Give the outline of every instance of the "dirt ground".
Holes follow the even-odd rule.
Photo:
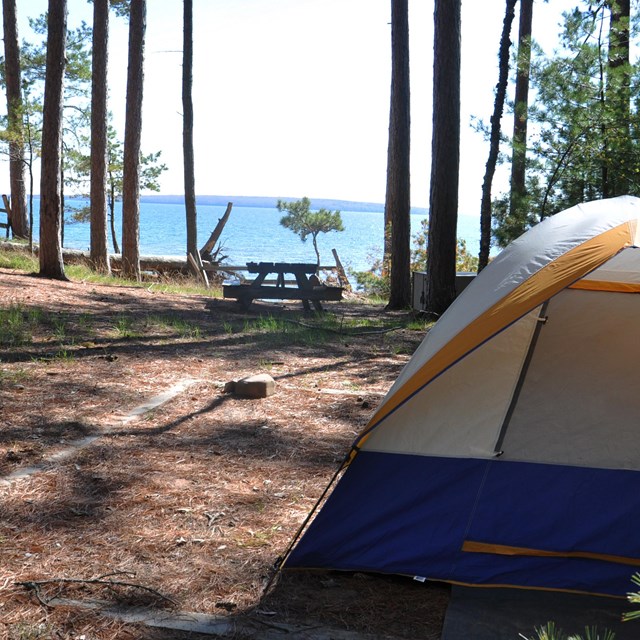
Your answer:
[[[425,330],[393,329],[404,322],[406,316],[354,301],[327,304],[325,318],[303,317],[299,303],[269,304],[258,302],[246,313],[234,302],[204,296],[159,293],[154,285],[140,288],[47,280],[0,268],[0,639],[60,638],[84,639],[200,637],[118,621],[79,604],[96,602],[265,620],[265,624],[294,623],[355,631],[375,637],[439,638],[449,593],[445,586],[420,584],[405,578],[329,572],[284,572],[266,594],[262,593],[274,566],[342,460],[348,448],[422,338]],[[257,373],[269,373],[276,381],[276,394],[264,399],[243,399],[224,391],[224,383]]]

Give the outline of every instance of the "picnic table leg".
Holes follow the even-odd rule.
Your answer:
[[[297,271],[296,270],[295,275],[296,281],[299,289],[304,292],[305,290],[310,288],[310,284],[308,279],[304,273]],[[302,298],[302,302],[305,312],[310,312],[311,308],[309,303],[309,299]]]
[[[241,307],[244,311],[248,311],[252,303],[253,299],[251,295],[247,294],[240,294],[237,299],[237,301]]]

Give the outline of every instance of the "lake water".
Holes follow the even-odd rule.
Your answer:
[[[282,215],[276,208],[234,207],[222,235],[227,264],[242,265],[249,261],[316,262],[311,238],[304,243],[294,233],[278,224]],[[374,260],[382,255],[383,241],[383,212],[357,212],[341,211],[345,231],[320,234],[318,240],[322,264],[334,264],[331,249],[335,248],[346,269],[367,270]],[[186,225],[183,205],[142,202],[140,206],[140,253],[146,255],[167,255],[184,256],[186,249]],[[203,246],[226,208],[221,206],[198,205],[198,247]],[[66,248],[88,250],[90,242],[89,223],[66,223],[64,236]],[[477,256],[479,245],[479,222],[477,217],[460,215],[458,222],[458,236],[466,240],[469,251]],[[412,236],[419,232],[421,220],[427,217],[426,212],[411,215]],[[121,240],[121,203],[116,204],[116,227],[119,243]],[[67,200],[67,204],[79,207],[87,202],[79,200]],[[34,224],[34,240],[38,239],[37,215]],[[113,250],[109,234],[109,248]]]

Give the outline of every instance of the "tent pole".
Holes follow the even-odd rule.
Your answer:
[[[528,371],[542,326],[546,323],[547,319],[546,313],[549,303],[548,299],[542,305],[536,326],[522,367],[519,376],[517,383],[502,425],[499,434],[494,450],[495,454],[502,455],[502,448],[508,427],[511,420]]]

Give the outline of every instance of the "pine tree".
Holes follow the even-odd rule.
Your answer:
[[[109,0],[93,0],[94,7],[93,16],[91,120],[91,186],[90,190],[91,212],[91,237],[90,250],[91,262],[96,270],[109,273],[110,267],[108,258],[107,229],[107,132],[108,123],[107,92],[108,49],[109,33]]]
[[[41,169],[40,234],[40,250],[39,255],[40,275],[60,279],[66,279],[62,257],[60,233],[63,213],[61,197],[61,170],[62,116],[66,40],[67,28],[67,7],[66,0],[49,0],[45,91],[43,117]]]
[[[146,22],[146,0],[131,0],[129,32],[129,52],[127,86],[124,152],[122,258],[123,276],[138,280],[141,278],[139,259],[140,174],[140,154],[144,68],[144,53]]]

